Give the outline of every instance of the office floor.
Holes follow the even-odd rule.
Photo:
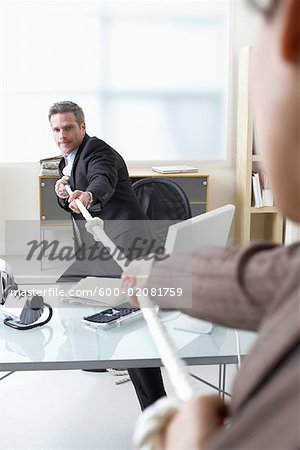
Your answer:
[[[74,450],[78,449],[91,450],[132,450],[132,435],[135,422],[140,412],[139,406],[131,382],[115,385],[116,377],[109,373],[96,373],[80,371],[39,371],[14,373],[0,381],[0,449],[5,450]],[[217,383],[218,370],[216,366],[191,367],[192,372],[211,382]],[[192,381],[197,392],[213,392],[212,389],[198,382]],[[235,373],[235,366],[230,366],[227,376],[227,386]],[[172,388],[164,371],[164,379],[168,394],[172,393]],[[1,379],[6,373],[0,373]]]

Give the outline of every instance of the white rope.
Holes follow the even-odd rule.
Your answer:
[[[79,199],[75,199],[75,202],[84,218],[86,219],[86,221],[92,220],[93,218],[86,208],[84,206],[80,200]],[[69,185],[66,184],[65,187],[66,190],[69,195],[70,196],[73,192]]]
[[[178,356],[175,349],[172,341],[168,334],[164,325],[159,319],[153,308],[154,306],[151,300],[147,297],[143,296],[139,296],[139,301],[144,318],[146,321],[152,337],[156,345],[163,363],[166,368],[177,397],[183,401],[189,400],[193,394],[193,390],[191,386],[189,378],[190,378],[186,365]]]
[[[134,450],[155,450],[162,434],[172,417],[177,413],[181,406],[181,402],[177,398],[163,397],[147,408],[139,417],[136,423],[133,439]]]
[[[155,343],[163,363],[167,371],[174,389],[177,399],[163,398],[147,409],[143,414],[137,423],[134,441],[136,450],[153,450],[159,435],[175,412],[179,409],[181,402],[190,399],[194,393],[189,379],[189,374],[186,365],[182,359],[177,355],[176,350],[166,330],[164,325],[160,320],[155,311],[154,305],[149,297],[139,296],[139,301],[142,313],[152,337]],[[121,255],[119,250],[106,234],[104,230],[103,222],[100,218],[92,217],[79,199],[76,199],[75,202],[86,221],[85,227],[93,236],[95,240],[100,242],[109,249],[118,265],[124,270],[126,266],[126,258]],[[66,189],[70,196],[73,190],[67,185]],[[118,253],[120,257],[120,261],[116,256]]]

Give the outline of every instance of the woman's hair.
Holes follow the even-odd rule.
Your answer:
[[[267,0],[269,1],[263,0],[248,0],[249,4],[254,8],[261,13],[267,18],[272,18],[275,13],[281,0]]]

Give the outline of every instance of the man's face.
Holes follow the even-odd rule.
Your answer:
[[[77,148],[78,148],[82,141],[85,134],[85,123],[79,125],[77,121],[73,112],[66,112],[64,113],[58,113],[51,116],[50,121],[52,128],[55,141],[58,146],[63,154],[67,155]]]
[[[300,54],[296,55],[292,58],[283,57],[283,38],[288,10],[291,0],[282,0],[274,18],[263,26],[254,50],[253,75],[254,108],[258,129],[258,136],[264,164],[276,204],[283,215],[295,221],[300,222]],[[285,30],[292,30],[290,26]]]

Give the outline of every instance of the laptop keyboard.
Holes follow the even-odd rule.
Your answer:
[[[103,324],[112,322],[125,316],[128,316],[140,310],[140,308],[136,307],[135,307],[129,303],[127,303],[119,307],[111,308],[110,308],[95,314],[88,316],[84,317],[84,319],[90,322],[97,323],[103,323]]]

